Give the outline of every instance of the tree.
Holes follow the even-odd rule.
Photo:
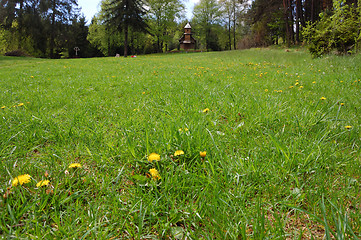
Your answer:
[[[247,43],[244,43],[245,47],[253,47],[266,46],[278,42],[278,37],[285,37],[285,24],[284,19],[282,1],[276,0],[255,0],[252,4],[246,15],[246,25],[249,26],[249,31],[245,39],[249,39]]]
[[[91,23],[89,27],[89,31],[87,36],[87,40],[89,41],[91,45],[99,50],[106,56],[109,54],[108,47],[109,49],[108,41],[108,37],[106,33],[105,25],[100,24],[100,17],[97,15],[92,18]]]
[[[20,49],[26,49],[34,54],[38,56],[37,46],[41,46],[43,50],[46,45],[42,40],[44,38],[43,25],[43,21],[41,15],[45,12],[43,8],[40,7],[42,1],[38,0],[2,0],[0,4],[0,24],[8,33],[9,41],[11,41],[11,47],[9,43],[8,48],[14,50],[15,48]],[[39,44],[35,43],[39,41]]]
[[[11,27],[13,22],[16,18],[16,7],[17,1],[15,0],[0,0],[0,25],[6,29],[12,28]]]
[[[241,14],[242,10],[244,10],[244,0],[219,0],[219,5],[221,6],[221,10],[223,17],[224,15],[223,19],[226,23],[228,32],[229,46],[230,51],[231,49],[232,44],[231,35],[231,31],[233,34],[233,46],[235,50],[236,48],[236,31],[237,23],[238,19]]]
[[[146,10],[144,8],[144,3],[140,0],[109,0],[105,5],[105,14],[104,14],[106,25],[114,26],[120,31],[124,32],[124,57],[127,57],[128,53],[128,36],[129,28],[131,28],[135,31],[141,31],[146,32],[148,27],[144,19],[144,15],[146,14]]]
[[[24,27],[24,23],[23,19],[24,15],[24,4],[26,4],[27,3],[23,0],[1,0],[0,5],[0,21],[3,27],[7,29],[11,29],[13,27],[13,23],[16,22],[17,41],[17,48],[19,49],[21,48],[21,44]]]
[[[77,57],[89,57],[98,55],[99,57],[99,51],[94,51],[94,48],[92,48],[90,43],[87,39],[87,38],[89,31],[88,26],[86,26],[86,20],[84,16],[83,15],[76,19],[73,19],[72,24],[69,26],[69,30],[71,38],[70,37],[67,43],[68,52],[68,56],[72,57],[76,55],[75,47],[78,47],[80,50],[77,54]]]
[[[227,26],[228,34],[228,45],[230,51],[232,49],[231,32],[232,18],[233,14],[232,1],[235,1],[233,0],[221,0],[219,1],[221,8],[221,10],[224,16],[223,20],[224,20]]]
[[[27,4],[24,10],[24,15],[23,19],[24,31],[20,34],[24,34],[24,41],[22,41],[23,47],[25,49],[33,55],[40,57],[46,57],[47,45],[47,37],[48,35],[45,21],[42,17],[47,11],[47,9],[43,2],[36,0],[27,1]]]
[[[57,34],[58,36],[62,24],[69,24],[72,20],[73,18],[77,18],[78,14],[77,9],[74,8],[79,4],[77,4],[77,0],[44,0],[47,7],[48,7],[49,11],[48,10],[48,15],[50,22],[50,36],[49,45],[50,57],[54,59],[55,38]]]
[[[292,10],[293,10],[292,6],[293,0],[283,0],[284,14],[284,19],[286,31],[286,40],[288,47],[293,41],[293,15]]]
[[[214,26],[220,22],[221,11],[219,11],[219,7],[216,0],[201,0],[194,8],[193,13],[194,17],[193,20],[196,24],[197,28],[199,32],[200,41],[204,43],[207,50],[209,49],[216,50],[211,48],[211,46],[215,47],[218,40],[214,37],[218,37],[214,33]]]
[[[168,44],[172,39],[171,33],[174,33],[177,26],[176,20],[182,19],[184,14],[184,4],[179,0],[148,0],[149,11],[148,14],[150,30],[150,33],[156,37],[157,45],[157,52],[162,52],[163,43],[165,43],[166,52],[168,49]]]
[[[327,12],[320,14],[320,19],[316,22],[312,23],[308,23],[307,27],[304,29],[303,34],[309,45],[309,50],[314,57],[319,57],[330,52],[335,48],[340,53],[346,54],[355,50],[356,46],[361,40],[360,26],[361,18],[361,0],[359,0],[359,4],[349,4],[344,0],[334,0],[333,5],[333,12]]]
[[[94,16],[89,27],[89,32],[87,38],[93,47],[99,50],[103,55],[108,56],[114,55],[119,52],[117,50],[119,44],[122,38],[121,34],[115,27],[110,25],[106,25],[103,18],[102,12]]]

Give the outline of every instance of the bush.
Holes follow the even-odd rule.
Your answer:
[[[5,56],[23,57],[27,57],[31,56],[25,51],[20,49],[16,50],[15,50],[8,52],[5,53]]]
[[[348,5],[342,0],[334,0],[334,11],[332,14],[322,13],[320,15],[320,20],[312,24],[308,23],[306,28],[302,32],[309,46],[309,50],[314,57],[319,57],[330,52],[335,49],[340,53],[346,54],[352,52],[352,50],[356,48],[357,42],[360,42],[360,27],[359,23],[361,20],[360,13],[361,15],[360,6],[357,8],[353,5]]]

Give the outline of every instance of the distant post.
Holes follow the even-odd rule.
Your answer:
[[[76,54],[76,59],[78,56],[78,51],[80,51],[80,48],[76,46],[74,49]]]

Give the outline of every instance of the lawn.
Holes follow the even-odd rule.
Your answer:
[[[357,239],[361,237],[361,151],[361,55],[347,56],[329,56],[313,60],[305,50],[253,49],[243,51],[149,55],[132,58],[104,58],[57,60],[0,57],[0,161],[0,237],[8,238],[147,239],[306,239],[317,238]]]

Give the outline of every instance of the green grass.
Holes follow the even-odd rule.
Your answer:
[[[0,57],[1,82],[0,123],[0,237],[25,238],[168,239],[281,239],[328,238],[347,239],[361,237],[360,171],[361,119],[361,55],[312,59],[308,53],[294,49],[289,52],[265,49],[255,49],[243,51],[139,56],[135,58],[107,58],[56,60]],[[31,182],[14,187],[11,181],[21,174],[31,174]],[[159,171],[161,180],[153,180],[148,173],[153,167]],[[161,155],[160,161],[148,162],[147,157],[154,152]],[[48,186],[36,188],[35,183],[47,179],[51,181]],[[67,167],[72,163],[79,163],[83,166],[74,170]],[[185,155],[173,157],[175,150],[183,150]],[[204,160],[199,156],[200,151],[208,152]]]

